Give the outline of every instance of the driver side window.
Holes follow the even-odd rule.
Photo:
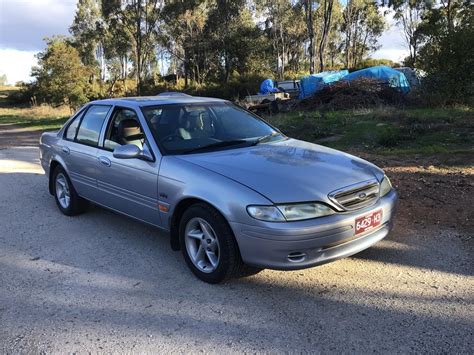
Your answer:
[[[110,122],[107,131],[104,142],[104,148],[112,151],[119,146],[129,144],[134,144],[141,150],[143,150],[145,143],[145,137],[137,116],[136,112],[130,109],[120,108],[116,109]]]

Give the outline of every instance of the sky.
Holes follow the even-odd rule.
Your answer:
[[[43,38],[55,35],[68,35],[68,29],[73,20],[76,6],[76,0],[0,0],[0,75],[5,74],[9,83],[13,84],[19,81],[31,81],[30,73],[32,66],[36,64],[35,54],[44,49],[45,45]],[[381,48],[372,54],[372,58],[384,58],[399,61],[407,55],[407,51],[404,47],[403,40],[400,30],[393,25],[393,20],[389,16],[389,20],[392,24],[390,29],[384,33],[380,40]]]

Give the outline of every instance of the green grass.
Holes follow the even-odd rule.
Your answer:
[[[382,154],[428,154],[472,151],[474,147],[474,111],[470,108],[444,108],[428,109],[416,108],[399,109],[387,107],[383,108],[348,111],[298,111],[267,117],[268,121],[278,127],[289,136],[300,139],[315,142],[338,149],[367,151]]]

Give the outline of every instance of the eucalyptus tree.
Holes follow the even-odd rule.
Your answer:
[[[256,2],[257,17],[263,18],[263,26],[264,32],[271,46],[271,50],[272,54],[271,61],[280,77],[284,77],[288,65],[294,72],[299,70],[304,58],[304,44],[307,38],[307,32],[304,25],[305,21],[303,6],[300,1],[284,0],[261,0]]]
[[[326,66],[326,62],[328,58],[327,47],[332,51],[332,65],[334,65],[334,54],[336,47],[335,42],[337,42],[340,36],[339,24],[341,9],[339,1],[335,0],[321,0],[317,1],[309,0],[301,0],[305,11],[306,25],[308,37],[308,48],[310,64],[309,63],[310,73],[315,72],[316,62],[316,58],[315,54],[317,51],[317,62],[319,71],[324,71]]]
[[[315,70],[314,55],[314,34],[313,15],[314,1],[310,0],[302,0],[305,11],[306,25],[308,33],[309,45],[308,49],[310,62],[309,66],[309,70],[310,74],[313,74]]]
[[[436,0],[397,0],[386,4],[391,6],[395,12],[394,17],[398,26],[402,31],[406,47],[409,52],[409,57],[404,61],[411,66],[416,66],[417,58],[419,50],[425,41],[426,37],[423,30],[426,22],[429,18],[429,14],[436,4]]]
[[[125,48],[123,40],[130,40],[131,54],[130,60],[133,62],[133,69],[136,80],[136,91],[139,96],[141,94],[144,78],[149,72],[150,64],[154,59],[157,42],[157,27],[164,0],[112,0],[105,2],[107,20],[116,29],[114,33],[119,35],[122,41],[120,51],[123,55]]]
[[[206,39],[210,42],[209,48],[214,56],[214,65],[221,67],[223,74],[222,78],[224,82],[228,82],[233,71],[237,70],[240,74],[244,74],[252,57],[264,53],[264,49],[261,42],[262,32],[257,26],[252,16],[250,8],[247,5],[247,0],[216,0],[215,4],[211,9],[206,23],[205,30]]]
[[[105,38],[104,43],[104,52],[110,77],[113,82],[119,79],[123,81],[126,90],[126,83],[132,50],[132,40],[130,34],[120,21],[120,17],[116,16],[117,11],[121,8],[121,0],[108,0],[102,2],[101,10],[103,18]]]
[[[204,37],[204,31],[208,16],[210,7],[214,2],[209,0],[190,0],[186,1],[176,0],[166,0],[162,10],[162,30],[164,34],[161,38],[163,46],[167,49],[170,54],[173,65],[176,69],[182,68],[186,87],[191,79],[199,83],[205,75],[204,71],[210,68],[207,58],[207,42]]]
[[[77,48],[82,62],[86,65],[99,71],[101,80],[105,79],[104,43],[104,37],[103,18],[101,13],[100,0],[78,0],[74,20],[69,30],[73,37],[73,45]],[[93,80],[94,76],[90,79]]]
[[[322,26],[318,49],[319,55],[319,68],[321,72],[324,71],[325,65],[325,49],[331,27],[331,23],[333,15],[334,0],[322,0],[320,6],[322,10]]]
[[[426,74],[424,82],[426,83],[425,87],[433,94],[435,103],[444,103],[448,104],[461,103],[474,106],[474,73],[472,69],[474,65],[474,20],[474,3],[465,1],[444,1],[431,9],[426,15],[426,20],[419,27],[426,39],[420,49],[416,66]]]
[[[348,0],[343,12],[343,18],[342,31],[344,35],[344,52],[345,58],[344,63],[347,68],[356,67],[367,56],[373,51],[379,47],[378,40],[387,26],[386,20],[383,15],[379,10],[377,1],[373,0]]]

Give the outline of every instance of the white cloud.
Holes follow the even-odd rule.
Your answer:
[[[76,0],[0,0],[0,48],[7,48],[32,51],[33,50],[41,50],[44,46],[43,38],[57,34],[68,34],[68,29],[73,20],[76,6]]]
[[[387,59],[391,60],[395,62],[402,62],[409,54],[407,50],[406,49],[386,48],[382,48],[372,54],[371,57],[377,59]]]
[[[397,25],[393,17],[393,10],[392,11],[385,7],[380,8],[381,13],[385,13],[385,17],[389,27],[383,34],[379,40],[379,43],[382,47],[371,55],[372,58],[383,59],[389,59],[396,62],[401,62],[409,53],[405,45],[403,34],[400,29]]]
[[[34,51],[21,51],[13,49],[0,49],[0,75],[6,74],[7,78],[9,84],[14,84],[19,81],[31,81],[30,72],[31,74],[31,67],[37,63],[35,56],[36,52]]]
[[[13,84],[18,81],[30,81],[31,67],[37,63],[35,54],[42,50],[45,46],[43,39],[50,36],[60,34],[67,35],[69,27],[73,20],[76,6],[76,0],[0,0],[0,74],[6,74],[9,83]]]

